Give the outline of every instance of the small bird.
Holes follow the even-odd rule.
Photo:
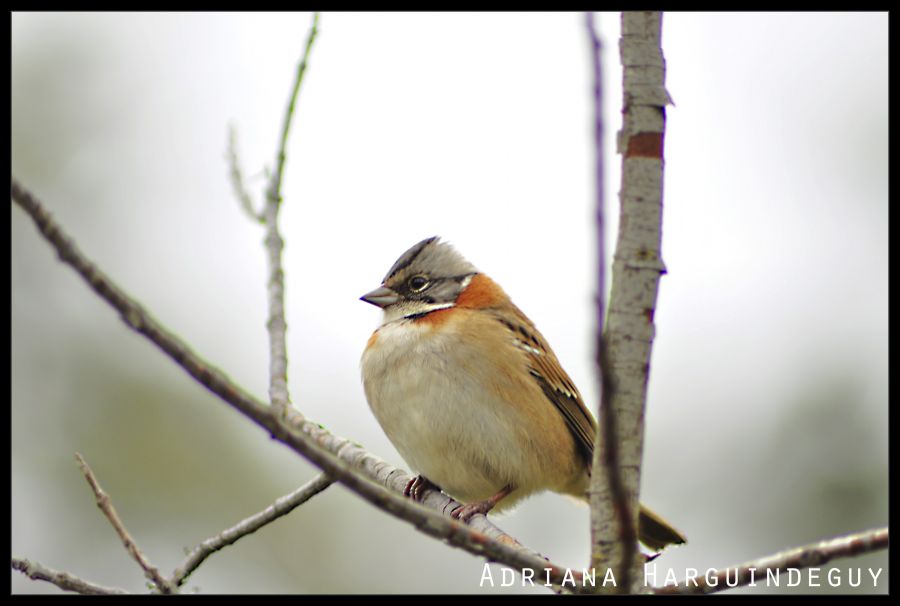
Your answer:
[[[419,475],[407,485],[405,494],[419,501],[425,488],[438,488],[464,504],[450,514],[464,521],[478,513],[506,510],[527,496],[547,489],[587,500],[596,423],[577,390],[540,332],[499,286],[460,255],[451,245],[433,236],[418,243],[401,255],[385,276],[382,285],[360,299],[383,309],[383,322],[371,336],[362,355],[361,368],[365,394],[376,419],[407,464]],[[685,536],[642,504],[638,531],[640,542],[657,551],[670,544],[685,543]]]

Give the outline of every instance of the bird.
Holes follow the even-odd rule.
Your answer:
[[[497,283],[468,262],[452,245],[436,236],[419,241],[396,260],[378,287],[359,298],[382,309],[384,318],[367,342],[360,361],[363,387],[370,409],[389,440],[416,475],[407,485],[404,495],[420,501],[426,489],[439,489],[461,503],[450,515],[465,522],[475,514],[506,511],[530,495],[547,490],[587,500],[597,423],[543,335]],[[641,504],[637,536],[645,546],[658,552],[668,545],[687,542],[684,535],[658,515]]]

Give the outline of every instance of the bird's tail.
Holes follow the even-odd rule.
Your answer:
[[[670,545],[686,543],[686,538],[683,533],[676,529],[657,514],[642,504],[640,504],[638,535],[639,541],[654,551],[659,551]]]

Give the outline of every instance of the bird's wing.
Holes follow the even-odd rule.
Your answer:
[[[589,469],[592,463],[594,438],[596,431],[596,422],[586,407],[578,390],[560,364],[554,353],[540,333],[533,324],[518,308],[513,305],[517,322],[512,322],[505,318],[499,319],[513,334],[515,345],[526,352],[530,373],[539,384],[544,393],[562,415],[568,426]]]

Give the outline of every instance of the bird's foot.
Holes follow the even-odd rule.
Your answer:
[[[451,511],[450,516],[463,522],[468,522],[471,517],[478,514],[482,514],[486,515],[497,503],[511,493],[513,489],[511,486],[506,486],[497,493],[488,499],[480,502],[470,503],[460,506]]]
[[[417,502],[421,502],[424,497],[424,490],[441,490],[437,486],[425,477],[421,475],[418,475],[409,481],[404,491],[404,496],[408,497]]]

